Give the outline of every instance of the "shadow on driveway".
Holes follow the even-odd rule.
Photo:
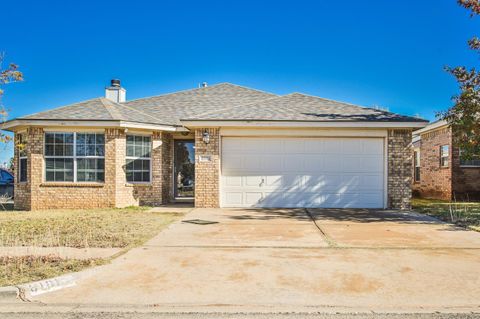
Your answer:
[[[307,209],[316,221],[348,222],[363,223],[393,222],[403,224],[401,223],[410,224],[444,224],[443,222],[435,218],[409,211],[388,210],[366,209]]]

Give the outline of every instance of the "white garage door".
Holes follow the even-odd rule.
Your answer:
[[[384,143],[382,138],[247,138],[223,137],[222,142],[221,206],[226,207],[315,207],[338,208],[384,208]]]

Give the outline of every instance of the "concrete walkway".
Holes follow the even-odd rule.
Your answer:
[[[172,311],[199,309],[203,311],[234,309],[238,311],[293,311],[329,309],[364,311],[426,312],[431,311],[480,311],[480,233],[464,230],[431,218],[407,213],[359,210],[268,210],[196,209],[184,217],[183,221],[200,219],[217,223],[201,225],[184,222],[176,222],[143,246],[132,250],[78,281],[76,286],[36,297],[40,301],[50,306],[149,305]]]
[[[122,248],[83,248],[61,247],[38,247],[20,246],[18,247],[0,247],[0,257],[4,257],[8,256],[12,257],[31,256],[57,256],[66,259],[80,259],[84,260],[88,259],[107,258],[111,257],[121,252]]]

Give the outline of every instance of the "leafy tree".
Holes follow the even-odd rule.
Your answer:
[[[3,105],[1,100],[5,91],[1,88],[6,84],[14,82],[23,81],[23,74],[18,69],[18,65],[11,63],[4,69],[3,67],[3,63],[5,55],[0,53],[0,130],[2,127],[2,123],[6,120],[7,116],[7,110]],[[1,132],[0,133],[0,142],[8,142],[11,138],[7,135]]]
[[[454,105],[446,111],[439,114],[439,117],[447,121],[452,127],[453,138],[456,144],[462,151],[462,157],[466,159],[471,159],[473,155],[480,154],[480,73],[474,67],[469,69],[463,66],[452,68],[447,66],[446,70],[454,76],[459,84],[460,93],[453,97]],[[471,18],[480,15],[480,0],[457,0],[457,4],[471,11]],[[469,47],[480,54],[480,39],[475,36],[467,42]]]

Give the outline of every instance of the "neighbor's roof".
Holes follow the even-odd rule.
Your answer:
[[[244,105],[238,108],[222,108],[195,116],[191,116],[182,119],[187,120],[246,120],[269,121],[353,121],[394,122],[427,122],[419,118],[401,115],[377,109],[362,107],[351,104],[331,100],[299,93],[293,93],[283,96],[278,96]]]
[[[122,103],[116,103],[104,98],[98,98],[18,118],[17,120],[49,120],[100,121],[124,121],[159,125],[182,126],[182,120],[198,121],[205,120],[224,120],[295,121],[311,121],[315,122],[332,121],[348,121],[397,122],[426,122],[421,119],[370,108],[366,108],[350,104],[297,93],[281,96],[228,83],[223,83],[216,85],[134,100]]]
[[[430,131],[442,128],[448,125],[447,121],[445,120],[437,120],[418,130],[413,132],[413,135],[420,135]]]

